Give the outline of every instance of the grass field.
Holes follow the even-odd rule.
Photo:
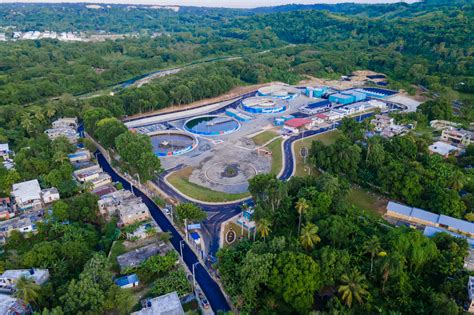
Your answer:
[[[282,168],[282,146],[281,148],[282,139],[280,138],[267,145],[266,148],[272,152],[272,162],[271,169],[270,173],[273,174],[278,175],[280,172]]]
[[[262,145],[266,143],[277,136],[279,135],[277,133],[273,131],[267,130],[253,137],[252,139],[256,145]]]
[[[187,167],[181,170],[180,170],[173,173],[167,177],[168,182],[176,189],[188,196],[194,199],[207,202],[222,202],[238,200],[250,196],[249,193],[233,194],[226,193],[215,191],[210,189],[190,182],[189,177],[193,170],[191,167]]]
[[[339,130],[333,131],[321,134],[306,138],[302,140],[295,142],[294,145],[296,164],[295,176],[300,176],[309,175],[308,168],[309,167],[311,168],[311,175],[315,175],[319,173],[317,169],[309,165],[309,160],[304,166],[304,161],[301,155],[301,149],[304,147],[308,149],[310,148],[313,141],[317,140],[322,142],[323,144],[328,145],[332,144],[336,141],[340,134],[341,134]]]
[[[372,193],[368,190],[361,188],[356,187],[352,187],[348,194],[347,199],[348,202],[361,209],[371,211],[369,212],[375,213],[381,216],[385,213],[386,205],[387,205],[387,201],[383,199],[379,199],[377,195]]]

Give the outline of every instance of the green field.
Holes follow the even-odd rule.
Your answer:
[[[267,145],[266,147],[268,150],[272,152],[272,160],[271,169],[270,173],[273,174],[278,175],[280,172],[282,168],[282,149],[281,145],[282,143],[282,139],[280,138]]]
[[[186,195],[194,199],[206,202],[224,202],[238,200],[244,198],[249,197],[250,193],[232,194],[215,191],[210,189],[190,182],[189,177],[193,171],[191,167],[187,167],[179,171],[172,173],[167,179],[170,184],[176,189]]]
[[[266,143],[272,139],[278,136],[278,135],[276,132],[267,130],[253,137],[252,138],[252,139],[256,145],[262,145]]]
[[[387,204],[387,201],[383,199],[379,199],[379,197],[373,193],[366,189],[356,187],[352,187],[347,196],[347,201],[357,207],[363,210],[367,210],[371,212],[379,215],[383,215],[385,213],[385,209]]]

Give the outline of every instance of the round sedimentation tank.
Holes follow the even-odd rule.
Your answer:
[[[264,114],[279,113],[284,111],[288,108],[283,104],[278,104],[276,100],[268,97],[260,97],[252,97],[245,99],[241,102],[243,110],[244,110],[250,113],[259,114]]]
[[[211,136],[216,136],[229,134],[234,132],[238,130],[241,126],[239,122],[235,119],[227,116],[213,115],[206,115],[192,118],[188,120],[184,123],[184,129],[189,132],[200,135]]]
[[[150,134],[150,137],[153,148],[153,152],[158,156],[174,156],[183,154],[188,152],[192,150],[196,147],[198,143],[197,139],[190,135],[186,133],[178,131],[160,131]]]
[[[299,93],[298,89],[294,88],[290,86],[280,85],[269,85],[271,86],[267,86],[260,88],[257,92],[257,96],[268,97],[272,98],[279,99],[289,100],[295,98]]]

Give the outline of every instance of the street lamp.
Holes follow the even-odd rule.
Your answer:
[[[192,266],[193,282],[193,287],[197,286],[196,285],[195,274],[195,265],[197,265],[200,263],[198,262],[194,263]]]
[[[180,240],[180,252],[182,258],[183,256],[183,250],[184,244],[184,240]]]

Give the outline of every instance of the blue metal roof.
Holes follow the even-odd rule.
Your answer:
[[[193,232],[190,234],[193,239],[196,240],[200,239],[200,237],[198,233],[197,232]]]
[[[398,213],[406,216],[410,216],[411,214],[412,208],[407,206],[390,201],[387,206],[387,209],[390,211]]]
[[[440,224],[448,226],[451,228],[456,229],[462,232],[473,234],[474,234],[474,223],[470,223],[470,222],[454,218],[444,215],[440,215],[438,222]]]
[[[473,249],[474,247],[474,239],[447,230],[440,228],[428,226],[426,226],[423,233],[425,237],[432,237],[439,233],[443,233],[441,232],[447,233],[454,237],[466,239],[471,249]]]
[[[120,287],[123,287],[128,285],[131,284],[139,282],[138,276],[136,274],[132,274],[130,275],[121,277],[115,280],[115,284]]]
[[[331,104],[329,100],[319,100],[319,101],[309,104],[306,107],[310,109],[313,109],[319,107],[327,106]]]
[[[361,89],[363,93],[365,91],[369,92],[376,93],[388,96],[393,95],[398,93],[397,91],[393,91],[391,90],[378,88],[372,87],[368,87]]]
[[[437,223],[438,221],[439,215],[434,213],[430,212],[417,208],[413,208],[411,214],[411,216],[422,220],[434,223]]]
[[[341,99],[346,99],[354,97],[351,95],[346,95],[338,93],[334,94],[332,94],[331,97],[333,97]]]

